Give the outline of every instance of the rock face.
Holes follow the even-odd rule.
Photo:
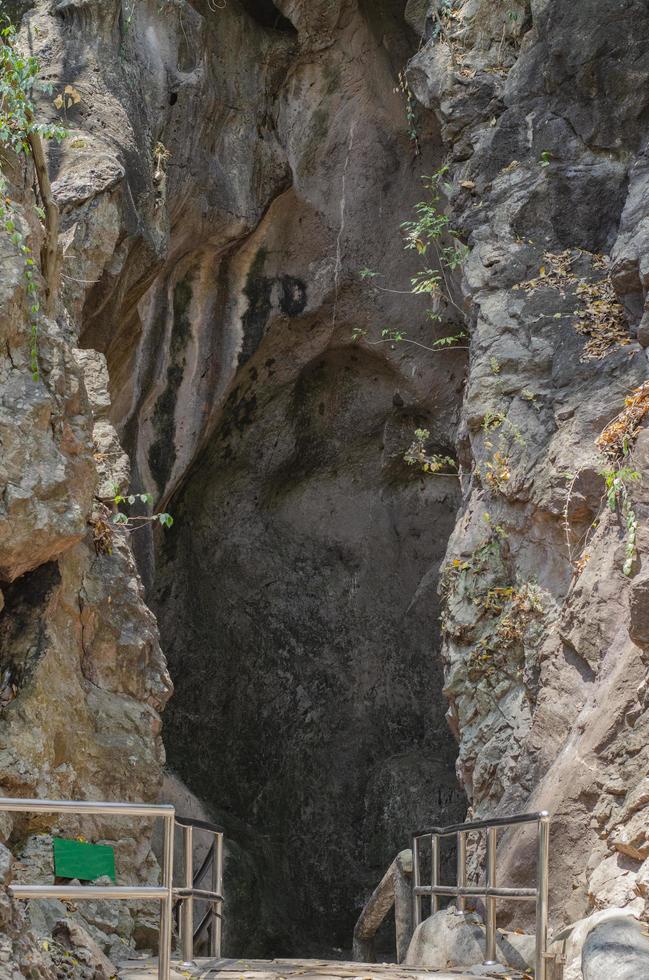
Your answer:
[[[552,1],[511,7],[489,2],[458,3],[409,66],[408,77],[416,96],[436,113],[450,151],[450,204],[454,223],[470,247],[462,284],[471,305],[471,358],[459,443],[465,497],[449,547],[443,576],[445,681],[451,704],[448,717],[459,738],[458,773],[476,815],[546,807],[552,812],[552,904],[557,918],[571,919],[608,906],[644,905],[645,815],[647,641],[643,597],[648,493],[644,409],[632,424],[628,414],[596,444],[605,427],[625,408],[625,400],[647,380],[646,354],[636,341],[646,295],[643,274],[646,106],[635,87],[649,66],[636,29],[647,20],[643,5]],[[531,842],[522,834],[506,845],[503,876],[519,882],[528,874]],[[614,492],[606,506],[606,476],[626,467],[629,506]]]
[[[440,164],[432,115],[416,141],[409,134],[403,95],[394,80],[418,44],[397,3],[342,4],[200,3],[37,2],[22,17],[22,33],[60,91],[71,85],[78,98],[65,112],[69,136],[49,157],[55,195],[62,212],[63,306],[81,334],[73,340],[95,404],[92,431],[101,496],[127,476],[127,464],[109,426],[116,423],[133,462],[133,483],[173,510],[177,530],[163,542],[141,533],[140,557],[161,622],[178,692],[166,735],[171,761],[195,793],[227,824],[244,883],[230,901],[239,951],[268,952],[347,940],[355,912],[414,825],[459,817],[465,804],[453,774],[454,743],[444,721],[441,669],[429,649],[439,640],[437,574],[460,499],[455,476],[427,480],[402,460],[417,427],[429,427],[431,449],[453,455],[464,372],[464,351],[432,350],[423,300],[369,286],[358,274],[364,266],[382,274],[386,290],[406,288],[415,266],[401,248],[399,225],[422,194],[420,177]],[[99,652],[81,658],[87,681],[158,710],[166,694],[146,617],[123,653],[114,651],[116,633],[130,610],[100,555],[98,575],[84,587],[83,638]],[[147,791],[160,772],[146,742],[135,747],[135,776]],[[112,409],[101,394],[101,369],[85,350],[100,350],[107,357]],[[402,346],[381,335],[381,329],[405,329],[413,342]],[[441,335],[454,328],[457,314],[442,307]],[[92,605],[110,598],[111,614],[97,618]],[[41,113],[56,116],[51,101],[42,101]]]
[[[48,154],[54,192],[62,213],[62,304],[40,333],[41,381],[30,381],[19,265],[3,253],[0,549],[3,728],[0,764],[10,792],[155,797],[162,765],[159,715],[171,688],[128,544],[117,534],[111,555],[96,553],[99,498],[128,482],[130,454],[134,485],[176,518],[170,533],[139,531],[138,560],[160,623],[176,691],[168,716],[166,743],[171,764],[232,839],[229,942],[234,953],[303,953],[348,941],[355,914],[415,825],[458,819],[468,803],[477,816],[546,807],[553,813],[552,908],[557,924],[620,905],[645,916],[648,887],[647,592],[647,376],[648,14],[641,0],[463,0],[420,2],[345,0],[137,0],[39,0],[11,5],[56,92],[76,92],[64,115],[70,136]],[[418,251],[403,251],[400,227],[426,193],[420,180],[443,167],[430,220],[447,215],[433,304],[410,292]],[[534,842],[522,832],[504,843],[502,878],[527,883]],[[445,472],[425,473],[403,461],[417,429],[427,430],[426,451],[452,460]],[[35,243],[41,232],[27,207],[29,181],[19,167],[10,179]],[[139,874],[149,874],[148,837],[128,829]],[[38,111],[53,119],[58,111],[48,97]]]
[[[0,441],[0,581],[3,601],[0,616],[0,778],[3,795],[73,799],[157,800],[165,757],[160,736],[160,713],[172,690],[153,617],[147,607],[126,532],[106,529],[107,511],[96,495],[110,474],[121,483],[124,458],[115,431],[105,418],[109,395],[100,382],[106,371],[102,354],[75,351],[78,326],[62,308],[53,319],[42,318],[38,339],[39,377],[32,379],[29,327],[26,323],[23,263],[14,246],[2,247],[0,281],[2,300],[0,312]],[[44,829],[114,842],[120,879],[155,880],[158,868],[150,847],[150,829],[141,821],[32,819],[1,814],[1,837],[17,852],[28,855]],[[37,255],[40,235],[29,193],[20,186],[21,167],[16,161],[14,170],[8,169],[7,195],[14,201],[15,220]],[[46,858],[32,863],[36,881],[52,880],[50,838]],[[3,895],[8,918],[21,922]],[[17,878],[28,869],[19,861],[13,869]]]

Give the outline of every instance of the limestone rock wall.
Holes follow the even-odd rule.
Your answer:
[[[416,154],[396,76],[418,45],[398,2],[332,4],[88,2],[30,4],[22,20],[22,38],[45,67],[57,94],[69,85],[78,97],[63,113],[70,136],[48,150],[54,191],[62,211],[63,303],[72,321],[81,325],[78,347],[102,352],[107,359],[112,407],[98,399],[93,435],[99,463],[110,457],[125,479],[127,464],[106,426],[115,423],[132,460],[134,487],[154,493],[156,506],[173,511],[175,531],[155,539],[142,531],[138,555],[161,623],[177,693],[167,726],[168,757],[191,788],[223,820],[232,839],[231,944],[238,951],[277,952],[346,942],[356,912],[413,824],[459,816],[465,804],[453,774],[454,741],[445,724],[440,663],[429,651],[438,640],[436,574],[460,502],[455,479],[425,480],[402,460],[417,425],[429,426],[435,448],[453,453],[464,372],[464,353],[390,344],[380,333],[385,327],[406,327],[414,342],[428,344],[422,300],[368,287],[358,274],[365,265],[382,272],[386,289],[407,290],[413,264],[401,250],[399,226],[421,195],[421,173],[439,165],[437,125],[429,114]],[[120,656],[98,665],[90,654],[81,661],[89,679],[155,703],[156,671],[141,652],[142,666],[128,674]],[[114,625],[83,609],[83,633],[101,650]],[[86,587],[93,600],[105,598],[107,567]],[[151,763],[145,746],[136,747],[136,766]],[[41,113],[57,117],[52,100],[42,100]]]
[[[5,734],[3,771],[11,791],[156,796],[162,761],[159,714],[171,687],[128,544],[117,537],[112,555],[96,554],[88,521],[113,480],[128,482],[144,491],[175,516],[173,530],[136,536],[138,563],[160,622],[176,692],[168,713],[166,744],[173,767],[231,837],[231,950],[264,954],[342,946],[359,907],[414,825],[462,816],[545,806],[554,813],[553,908],[558,922],[615,904],[645,911],[646,713],[646,437],[641,410],[617,456],[595,442],[646,378],[646,12],[640,0],[510,0],[303,2],[299,0],[36,0],[10,5],[56,93],[71,85],[79,98],[62,113],[70,135],[48,158],[63,225],[62,305],[40,335],[41,383],[30,382],[19,271],[9,255],[1,282],[6,357],[0,425],[6,520],[0,523]],[[424,195],[420,179],[446,164],[444,207],[467,254],[461,268],[447,270],[433,323],[409,289],[417,258],[403,250],[400,226]],[[402,460],[417,427],[430,430],[430,450],[458,459],[461,477],[424,475]],[[514,882],[527,873],[532,843],[522,835],[503,850]],[[623,464],[628,495],[607,506],[605,476]],[[11,177],[18,200],[27,202],[31,177],[18,169]],[[141,875],[148,870],[146,835],[134,844]],[[464,331],[457,348],[434,349],[434,340]],[[66,697],[79,706],[72,729],[60,705]],[[39,111],[58,119],[51,97]],[[35,242],[40,228],[24,208]]]
[[[450,722],[459,737],[458,773],[476,815],[545,807],[553,813],[552,902],[557,919],[576,919],[594,909],[623,906],[646,913],[643,781],[646,770],[647,635],[643,624],[647,502],[647,434],[643,426],[627,428],[626,459],[595,443],[646,379],[643,252],[647,107],[641,84],[649,65],[640,36],[647,14],[642,4],[538,2],[506,5],[484,1],[456,3],[435,22],[440,28],[410,63],[408,77],[416,96],[436,113],[449,152],[451,217],[470,247],[463,278],[471,332],[471,355],[459,442],[464,500],[450,543],[442,579],[445,677]],[[604,470],[633,470],[628,480],[638,550],[626,551],[629,534],[619,503],[608,506]],[[504,843],[505,873],[520,881],[532,853],[528,838]]]
[[[164,760],[160,714],[172,690],[154,618],[147,606],[126,531],[105,532],[110,513],[102,502],[112,481],[128,483],[128,462],[106,415],[109,405],[105,359],[98,352],[77,350],[79,323],[62,304],[51,318],[41,317],[37,339],[39,372],[34,380],[30,363],[31,334],[28,320],[22,257],[6,235],[3,222],[0,283],[0,781],[3,795],[63,799],[158,800]],[[156,881],[158,869],[150,847],[150,828],[141,821],[74,820],[1,814],[1,837],[20,859],[38,849],[38,841],[55,831],[115,843],[120,880]],[[8,157],[2,162],[15,223],[36,256],[43,236],[34,206],[31,169],[22,162]],[[25,976],[44,976],[48,967],[21,936],[21,916],[3,893],[2,930],[7,939],[5,960],[30,971]],[[34,864],[36,881],[52,880],[51,845]],[[3,882],[26,873],[24,861],[9,864],[9,852],[3,848]],[[106,947],[116,940],[99,930],[98,938]]]

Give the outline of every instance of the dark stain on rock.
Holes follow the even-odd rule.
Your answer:
[[[290,317],[298,316],[304,311],[307,300],[306,284],[301,280],[288,274],[278,277],[264,275],[264,268],[268,252],[263,246],[257,253],[249,271],[243,292],[248,301],[248,306],[242,318],[243,334],[242,347],[239,356],[239,366],[244,365],[257,350],[263,339],[273,306],[273,291],[276,284],[279,288],[279,307],[284,314]]]
[[[3,588],[5,604],[0,622],[0,705],[5,698],[11,700],[12,685],[18,694],[35,669],[43,654],[46,624],[45,609],[53,592],[60,585],[61,578],[57,562],[49,562],[22,576]],[[11,656],[7,656],[7,651],[11,651]]]
[[[276,31],[280,33],[293,36],[297,36],[297,30],[291,21],[285,16],[281,12],[276,6],[273,0],[240,0],[241,5],[251,18],[262,27]]]
[[[223,419],[220,429],[219,436],[220,441],[227,441],[235,431],[240,434],[255,420],[255,414],[257,406],[257,399],[254,394],[249,397],[242,396],[238,401],[228,399],[224,408]]]
[[[165,389],[156,402],[153,413],[153,425],[157,435],[149,450],[149,466],[158,488],[162,492],[169,481],[176,459],[174,439],[175,427],[175,413],[178,394],[185,370],[185,358],[184,353],[191,334],[191,326],[189,312],[192,296],[191,273],[175,284],[173,300],[173,323]]]
[[[263,338],[265,329],[271,310],[271,296],[273,284],[272,278],[262,275],[267,255],[266,248],[260,248],[255,257],[247,277],[244,293],[248,301],[248,307],[242,317],[243,335],[243,342],[239,357],[239,366],[245,364],[257,349]]]
[[[290,317],[298,316],[304,311],[307,300],[306,287],[303,281],[291,276],[286,275],[281,277],[280,282],[281,288],[280,303],[280,307],[283,313]]]

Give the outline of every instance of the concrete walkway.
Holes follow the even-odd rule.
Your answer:
[[[524,975],[500,968],[475,967],[469,973],[460,971],[434,972],[404,967],[394,964],[372,964],[337,961],[288,959],[268,961],[223,959],[219,960],[199,959],[192,970],[183,970],[178,963],[172,964],[171,979],[176,980],[183,978],[218,978],[222,980],[432,980],[474,980],[478,977],[500,978],[500,980],[525,980]],[[119,974],[120,980],[157,980],[157,967],[153,960],[123,963]]]

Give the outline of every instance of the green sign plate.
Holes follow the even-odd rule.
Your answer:
[[[113,848],[103,845],[95,845],[74,840],[53,838],[55,876],[60,877],[85,881],[92,881],[103,876],[109,876],[114,883],[115,879],[115,858]]]

